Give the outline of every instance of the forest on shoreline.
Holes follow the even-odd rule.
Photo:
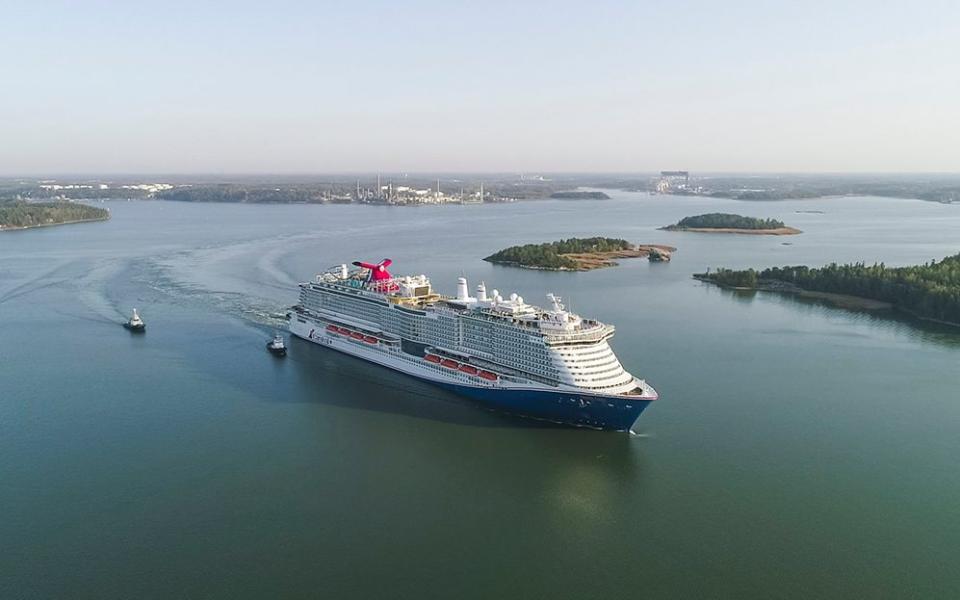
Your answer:
[[[495,264],[502,264],[554,270],[576,270],[580,268],[580,263],[576,260],[564,255],[573,254],[597,254],[631,250],[634,246],[625,240],[616,238],[593,237],[589,238],[572,238],[553,242],[538,244],[528,244],[506,248],[482,259]]]
[[[0,230],[11,229],[21,229],[79,222],[105,220],[109,218],[110,214],[108,210],[80,203],[68,202],[48,202],[38,203],[16,202],[0,202]]]
[[[695,276],[700,279],[728,287],[790,292],[800,290],[841,294],[889,303],[895,308],[922,318],[960,325],[960,254],[921,265],[891,268],[880,263],[869,266],[861,262],[841,265],[834,263],[821,268],[802,266],[775,267],[762,270],[736,270],[722,269]]]
[[[787,226],[781,221],[774,219],[763,219],[727,213],[710,213],[682,218],[678,223],[662,228],[666,230],[712,229],[771,230],[782,229]]]

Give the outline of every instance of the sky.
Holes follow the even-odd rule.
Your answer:
[[[514,172],[647,172],[665,169],[724,172],[960,172],[960,1],[812,1],[531,2],[337,2],[23,1],[0,0],[0,175],[173,173]]]

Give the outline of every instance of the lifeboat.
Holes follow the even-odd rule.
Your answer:
[[[437,364],[441,362],[441,360],[439,356],[431,354],[427,354],[424,359],[429,362]]]
[[[339,333],[339,328],[333,325],[327,325],[326,330],[333,333]]]
[[[349,334],[351,338],[358,340],[362,340],[364,339],[364,335],[362,333],[358,332],[350,332]]]
[[[378,343],[378,339],[376,337],[372,336],[365,336],[363,339],[365,343],[372,344],[376,344]]]
[[[443,359],[440,364],[445,367],[451,369],[456,369],[459,367],[459,363],[451,359]]]
[[[471,365],[465,364],[461,364],[459,368],[460,371],[470,375],[478,375],[478,369]]]
[[[491,381],[494,381],[498,379],[497,375],[491,372],[487,371],[480,371],[479,376],[484,379]]]
[[[348,335],[350,334],[350,330],[342,327],[337,327],[339,328],[336,328],[338,332],[339,333],[343,335]]]

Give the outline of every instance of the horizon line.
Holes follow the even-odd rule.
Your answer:
[[[43,172],[8,174],[0,174],[0,179],[45,179],[66,178],[175,177],[319,177],[344,176],[357,177],[396,176],[407,177],[430,176],[532,176],[602,176],[635,177],[658,176],[663,171],[679,170],[688,172],[693,176],[902,176],[960,176],[960,171],[851,171],[833,170],[829,171],[733,170],[710,170],[696,171],[688,169],[662,169],[647,171],[496,171],[457,171],[453,170],[421,171],[368,170],[360,171],[226,171],[167,171],[69,172]]]

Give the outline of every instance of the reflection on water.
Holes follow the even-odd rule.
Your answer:
[[[756,290],[726,290],[733,299],[739,302],[748,304],[752,303],[756,296],[757,292]]]
[[[567,439],[562,443],[552,444],[551,449],[563,457],[562,464],[551,487],[559,506],[564,512],[572,510],[586,513],[607,515],[616,514],[611,505],[619,502],[622,489],[641,490],[643,485],[643,440],[632,439],[627,435],[611,435],[580,444]]]
[[[763,296],[808,316],[820,315],[833,316],[834,311],[842,313],[844,319],[856,323],[862,323],[878,330],[899,336],[905,336],[932,343],[955,347],[960,346],[960,327],[926,320],[895,310],[870,310],[837,306],[828,300],[801,296],[794,294],[784,294],[769,292],[761,292]],[[867,335],[863,333],[857,333],[850,331],[848,335]],[[836,331],[835,335],[844,335],[844,331]]]

